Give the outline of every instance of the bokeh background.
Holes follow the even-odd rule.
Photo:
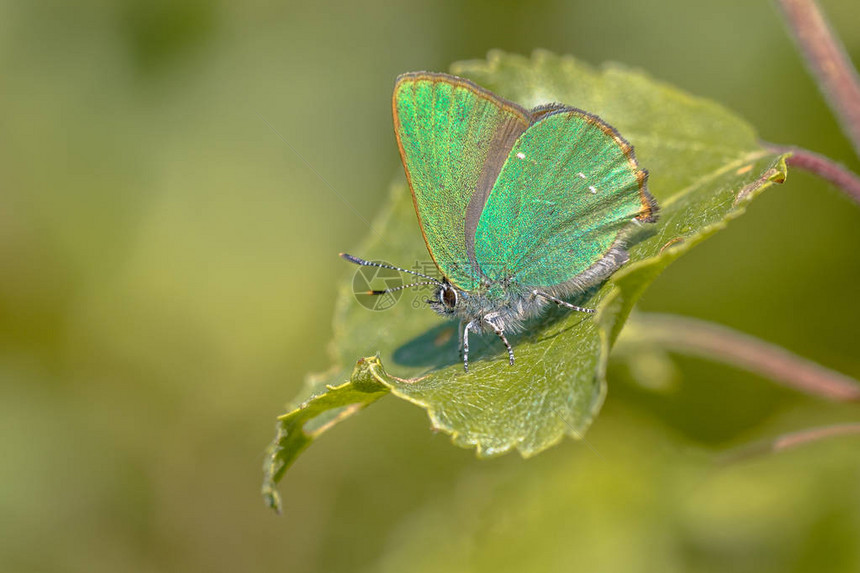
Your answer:
[[[715,454],[740,444],[813,425],[858,420],[858,410],[796,395],[758,377],[702,361],[677,356],[674,382],[656,390],[640,387],[620,361],[611,366],[609,399],[587,438],[597,452],[570,440],[527,462],[514,455],[483,462],[430,431],[424,411],[394,399],[384,400],[328,433],[301,458],[283,481],[284,516],[266,510],[259,496],[263,453],[283,404],[296,394],[306,373],[326,369],[334,295],[353,270],[335,256],[360,242],[368,227],[322,179],[371,220],[400,169],[390,121],[390,91],[396,74],[417,69],[444,70],[455,60],[481,58],[493,47],[524,54],[541,47],[598,64],[611,59],[637,67],[694,94],[720,101],[756,126],[764,140],[810,147],[860,171],[860,164],[804,69],[771,1],[498,1],[302,2],[169,0],[0,2],[0,548],[1,571],[487,571],[859,571],[860,556],[860,443],[850,437],[726,467],[713,465]],[[711,319],[766,339],[858,378],[860,208],[809,174],[791,172],[787,184],[769,189],[743,217],[670,268],[642,299],[641,308]],[[853,0],[821,0],[855,62],[860,62],[860,4]]]

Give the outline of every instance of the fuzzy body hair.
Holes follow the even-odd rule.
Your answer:
[[[539,315],[551,299],[543,295],[561,299],[565,299],[584,292],[589,288],[604,281],[629,260],[629,254],[619,244],[609,250],[606,255],[580,274],[563,283],[547,287],[521,284],[513,276],[494,283],[484,282],[480,288],[472,292],[462,291],[446,281],[438,287],[430,304],[434,311],[446,317],[459,318],[464,324],[472,323],[472,329],[482,333],[493,332],[515,333],[522,331],[527,321]],[[456,294],[451,297],[451,290]]]

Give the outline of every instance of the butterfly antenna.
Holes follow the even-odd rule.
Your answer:
[[[369,290],[364,294],[373,295],[381,295],[405,289],[416,286],[425,285],[436,285],[436,282],[425,281],[421,281],[382,290]]]
[[[429,279],[433,283],[413,283],[416,284],[443,284],[442,281],[430,276],[414,271],[379,262],[367,261],[345,253],[340,253],[339,256],[344,259],[352,263],[362,266],[380,267],[407,273]],[[381,291],[384,292],[391,292],[389,291]]]

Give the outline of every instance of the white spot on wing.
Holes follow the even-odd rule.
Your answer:
[[[521,152],[518,152],[516,156],[520,159],[525,159],[525,154]]]
[[[585,175],[581,172],[579,172],[578,175],[580,178],[585,179],[586,179],[586,175]]]
[[[589,189],[592,194],[596,194],[597,193],[597,189],[593,186],[588,186]]]

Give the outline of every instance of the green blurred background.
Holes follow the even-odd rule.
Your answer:
[[[807,74],[772,4],[766,1],[488,1],[310,2],[101,1],[0,3],[0,519],[0,570],[5,571],[491,571],[860,571],[860,443],[849,437],[725,468],[712,465],[714,453],[742,443],[818,424],[858,420],[858,410],[799,396],[758,377],[698,360],[678,358],[676,382],[658,392],[639,387],[620,361],[611,366],[607,404],[587,437],[598,454],[570,440],[527,462],[514,455],[483,462],[431,431],[424,412],[398,400],[386,399],[327,434],[299,460],[283,481],[285,516],[266,511],[259,494],[263,453],[283,404],[297,393],[306,372],[326,369],[334,293],[353,270],[335,256],[360,242],[368,228],[268,126],[267,122],[368,220],[379,210],[400,168],[390,118],[390,91],[396,74],[417,69],[444,70],[455,60],[481,58],[493,47],[526,54],[539,47],[597,63],[616,59],[695,94],[722,102],[756,126],[764,140],[808,146],[860,171],[860,164]],[[742,218],[672,267],[645,295],[641,308],[703,317],[760,336],[858,378],[860,208],[809,175],[792,172],[786,185],[768,190]],[[821,1],[856,63],[860,61],[860,4],[854,0]]]

